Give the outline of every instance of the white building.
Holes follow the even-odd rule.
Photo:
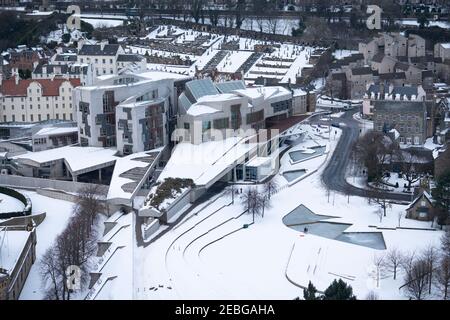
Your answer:
[[[183,139],[189,139],[192,143],[196,144],[213,139],[212,135],[217,131],[221,131],[223,135],[230,130],[243,130],[254,129],[256,130],[266,128],[268,123],[291,116],[292,110],[292,94],[289,90],[282,87],[262,87],[220,90],[225,84],[219,84],[217,89],[209,78],[204,80],[195,80],[187,83],[184,95],[180,96],[180,115],[178,121],[178,128],[185,129],[189,133],[189,137],[183,136]],[[234,82],[230,82],[230,87],[234,86]],[[188,97],[195,101],[190,105],[191,101]]]
[[[82,146],[110,147],[118,146],[120,152],[127,153],[147,150],[161,143],[165,144],[169,138],[161,139],[161,129],[164,135],[169,135],[170,129],[167,125],[167,119],[175,114],[177,105],[176,92],[175,87],[190,79],[189,77],[173,73],[163,72],[146,72],[141,74],[129,73],[120,75],[102,76],[95,86],[78,87],[74,92],[74,102],[76,106],[76,118],[78,123],[80,142]],[[161,122],[162,112],[166,118],[166,122]],[[157,130],[150,132],[146,130]]]
[[[78,143],[78,127],[47,127],[41,129],[32,135],[32,148],[33,152],[41,151],[50,149],[57,148]]]
[[[36,122],[53,119],[62,120],[73,120],[72,97],[72,89],[80,85],[80,79],[34,79],[20,80],[17,76],[11,79],[2,81],[0,89],[0,122]]]
[[[142,72],[146,70],[146,58],[137,54],[126,54],[121,46],[117,44],[111,44],[102,43],[94,45],[88,44],[82,44],[77,57],[77,61],[79,65],[90,65],[94,78],[106,75],[118,74],[120,71],[128,68],[136,72]]]

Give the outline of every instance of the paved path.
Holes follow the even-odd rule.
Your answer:
[[[338,123],[345,124],[343,127],[341,124],[342,134],[334,152],[322,175],[322,180],[329,189],[343,193],[350,193],[350,195],[356,196],[367,197],[367,190],[362,188],[357,187],[350,184],[346,181],[345,177],[353,143],[357,140],[360,133],[360,123],[353,118],[354,110],[348,111],[340,118],[334,118],[330,121],[321,121],[320,119],[324,117],[323,115],[318,115],[311,118],[309,122],[315,124],[329,125],[329,123]],[[397,201],[410,201],[412,195],[386,192],[383,194],[387,199]]]

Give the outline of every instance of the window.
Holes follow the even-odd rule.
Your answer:
[[[202,124],[202,132],[204,132],[211,129],[211,121],[203,121]]]
[[[220,119],[215,119],[213,123],[214,128],[217,129],[223,129],[228,128],[229,124],[229,119],[227,118],[224,118]]]
[[[106,63],[106,59],[103,58],[102,61],[103,65],[104,64]]]
[[[22,115],[22,121],[25,122],[25,115]]]
[[[15,115],[13,113],[12,117],[12,121],[15,122]]]
[[[424,200],[421,201],[421,206],[424,207],[426,206],[426,201]]]
[[[264,120],[264,110],[261,110],[256,112],[250,113],[249,112],[246,116],[246,123],[249,124],[257,122]]]
[[[34,119],[33,115],[30,115],[30,121],[33,122],[34,120]]]
[[[190,123],[184,123],[184,129],[186,130],[190,130]]]
[[[38,121],[41,121],[41,114],[39,114],[38,117]]]

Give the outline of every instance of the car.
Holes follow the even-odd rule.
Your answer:
[[[332,123],[331,126],[333,127],[340,128],[340,124],[336,123]]]

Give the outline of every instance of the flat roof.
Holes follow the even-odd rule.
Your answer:
[[[43,164],[54,161],[60,160],[64,160],[72,172],[73,173],[104,165],[108,165],[117,160],[117,150],[115,149],[92,147],[66,146],[59,148],[52,149],[36,152],[30,152],[12,157],[12,159],[23,161],[30,161],[36,164]]]
[[[78,128],[76,127],[50,127],[48,128],[44,128],[35,133],[35,135],[56,135],[73,133],[78,132]]]

